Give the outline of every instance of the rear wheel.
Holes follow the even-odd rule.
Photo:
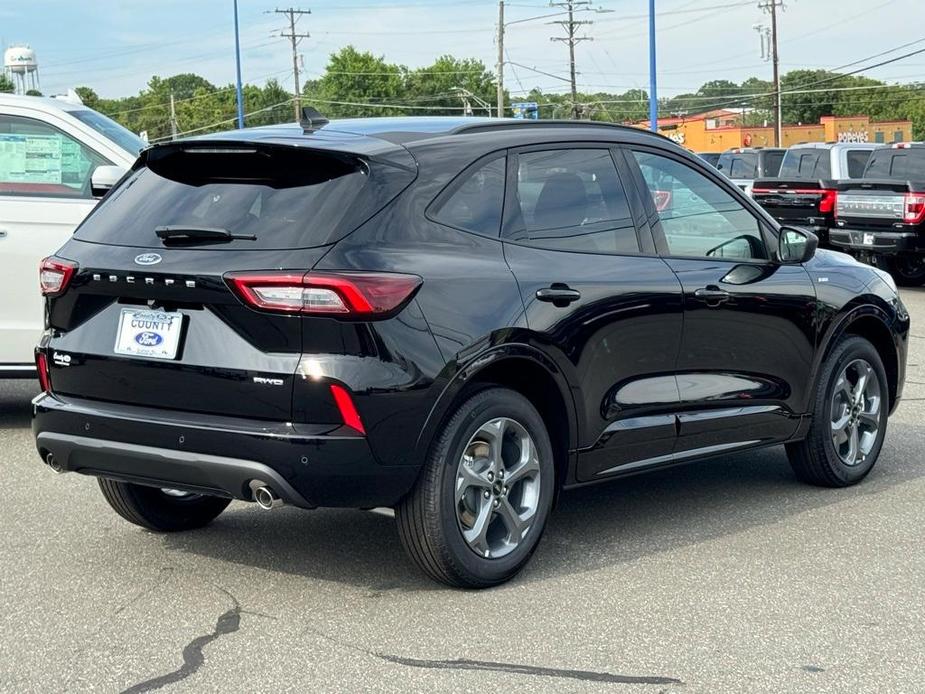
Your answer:
[[[455,587],[487,588],[510,579],[528,562],[541,537],[550,510],[554,492],[555,475],[552,449],[544,422],[530,402],[514,391],[492,387],[469,398],[458,408],[435,441],[415,488],[395,511],[401,540],[410,557],[432,578]]]
[[[887,378],[879,355],[871,343],[860,337],[849,337],[838,345],[824,363],[816,397],[812,426],[806,440],[786,446],[793,470],[801,480],[818,486],[845,487],[861,481],[872,469],[879,455],[887,428],[888,400]]]
[[[132,523],[153,531],[164,532],[173,532],[198,528],[206,525],[216,518],[230,503],[230,499],[183,492],[178,490],[157,488],[100,478],[98,482],[104,497],[111,507],[122,517]]]
[[[900,286],[921,286],[925,281],[925,255],[910,253],[901,253],[889,259],[889,265],[888,270]]]

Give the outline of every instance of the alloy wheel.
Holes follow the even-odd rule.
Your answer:
[[[843,463],[849,466],[859,465],[865,461],[876,443],[881,424],[881,387],[877,373],[865,359],[855,359],[845,366],[835,382],[831,399],[831,432],[835,452]]]
[[[481,426],[470,438],[458,463],[455,482],[455,502],[457,522],[466,544],[479,556],[490,559],[500,558],[515,550],[531,530],[539,506],[541,477],[537,446],[523,425],[510,418],[494,418]]]

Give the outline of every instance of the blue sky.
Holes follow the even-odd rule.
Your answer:
[[[93,0],[87,3],[70,0],[4,0],[0,6],[0,43],[27,43],[37,51],[43,92],[55,94],[75,85],[91,85],[101,96],[114,97],[137,93],[152,75],[168,76],[180,72],[198,72],[217,84],[228,84],[234,76],[231,0]],[[479,58],[493,68],[496,58],[494,35],[498,9],[496,0],[318,0],[290,1],[313,13],[303,18],[299,27],[313,35],[301,44],[306,76],[318,75],[330,53],[349,43],[411,67],[427,64],[442,53]],[[664,95],[693,90],[707,79],[740,80],[752,75],[770,77],[770,65],[761,61],[754,24],[767,21],[752,0],[658,0],[660,93]],[[866,0],[864,4],[842,0],[790,0],[781,20],[782,68],[839,66],[922,37],[925,14],[920,0]],[[646,0],[594,0],[606,12],[585,17],[596,22],[585,31],[596,40],[578,45],[579,82],[583,90],[619,91],[647,84]],[[508,59],[517,64],[506,69],[506,84],[514,93],[536,86],[564,91],[567,82],[533,70],[567,76],[567,47],[548,38],[562,31],[543,20],[515,23],[507,28]],[[285,25],[282,17],[265,13],[276,7],[272,0],[239,0],[244,80],[262,84],[269,76],[291,85],[291,66],[288,42],[272,35]],[[906,81],[925,78],[925,54],[867,73],[884,80]],[[552,12],[542,0],[508,0],[507,18],[510,22]]]

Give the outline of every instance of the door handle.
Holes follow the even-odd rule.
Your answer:
[[[5,230],[0,229],[0,241],[8,236],[8,232]]]
[[[699,299],[704,301],[709,307],[716,307],[728,301],[731,297],[730,293],[714,285],[710,285],[706,287],[699,289],[694,292],[694,296]]]
[[[555,283],[547,288],[543,288],[536,291],[536,298],[540,301],[552,303],[557,307],[566,307],[571,303],[580,299],[581,295],[579,291],[572,289],[565,284],[559,283]]]

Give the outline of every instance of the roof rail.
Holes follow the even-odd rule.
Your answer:
[[[667,136],[649,130],[627,125],[600,121],[553,119],[532,120],[522,119],[511,119],[499,119],[489,122],[481,122],[459,126],[450,131],[451,134],[459,134],[480,131],[487,131],[511,128],[563,127],[580,128],[584,127],[617,129],[623,131],[653,135],[671,141]]]

